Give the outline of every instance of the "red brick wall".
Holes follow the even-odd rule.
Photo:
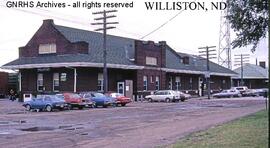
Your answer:
[[[152,41],[145,42],[136,40],[138,41],[135,41],[135,63],[138,65],[146,66],[146,68],[142,70],[137,70],[137,76],[135,86],[137,86],[137,91],[143,91],[143,76],[147,76],[148,82],[147,80],[148,84],[147,92],[151,91],[155,91],[155,79],[157,75],[159,78],[160,86],[160,90],[165,89],[166,81],[166,73],[161,71],[160,69],[161,67],[165,67],[165,57],[166,52],[165,48],[166,46],[166,42],[160,42],[156,44]],[[146,56],[158,58],[157,59],[157,64],[156,66],[146,65]],[[153,78],[153,83],[151,83],[150,77],[152,76]]]
[[[6,94],[8,90],[7,91],[8,87],[8,73],[4,72],[0,72],[0,93],[2,94]]]
[[[218,76],[211,76],[211,86],[210,84],[211,90],[227,89],[229,89],[231,86],[231,82],[230,77]],[[223,79],[224,81],[226,83],[223,83]]]
[[[51,43],[56,43],[57,53],[55,53],[59,55],[64,54],[84,53],[88,53],[88,43],[84,42],[80,42],[72,43],[69,41],[56,29],[55,28],[52,20],[44,20],[42,25],[38,30],[27,44],[26,46],[22,47],[19,48],[19,57],[35,57],[39,56],[38,51],[39,45],[42,44]]]
[[[37,88],[37,70],[35,69],[30,69],[28,70],[20,70],[21,74],[21,86],[22,92],[32,92],[30,93],[36,92]]]
[[[164,41],[157,44],[156,44],[152,41],[145,42],[136,40],[138,41],[135,41],[135,63],[138,65],[151,66],[149,65],[146,65],[146,56],[153,57],[157,58],[157,66],[152,66],[150,67],[165,67],[165,57],[166,52],[165,50],[166,42],[164,42]]]

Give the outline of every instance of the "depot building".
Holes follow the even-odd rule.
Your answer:
[[[31,94],[46,93],[77,92],[92,91],[96,91],[103,92],[103,35],[100,33],[73,28],[54,24],[53,20],[44,20],[41,26],[25,46],[19,48],[19,58],[2,66],[1,68],[19,70],[19,91],[23,93],[33,93]],[[167,89],[176,90],[180,90],[186,93],[199,96],[203,95],[206,90],[205,80],[205,76],[210,76],[211,84],[211,92],[215,92],[221,89],[227,89],[231,87],[231,79],[236,73],[231,70],[210,62],[210,72],[206,72],[206,61],[197,56],[177,52],[163,41],[156,43],[152,41],[145,41],[117,36],[107,35],[107,56],[108,78],[108,91],[118,92],[134,98],[142,97],[154,91]]]

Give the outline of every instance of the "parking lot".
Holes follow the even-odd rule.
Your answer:
[[[0,100],[0,144],[8,148],[27,147],[37,147],[41,148],[54,147],[121,147],[152,147],[161,146],[173,143],[180,138],[191,133],[212,127],[261,110],[265,108],[265,99],[262,97],[247,97],[243,98],[217,99],[210,100],[197,98],[191,99],[184,102],[174,103],[169,103],[157,102],[153,103],[143,102],[133,102],[124,107],[94,108],[79,110],[71,110],[51,112],[29,112],[24,109],[19,102],[12,102],[8,100]]]

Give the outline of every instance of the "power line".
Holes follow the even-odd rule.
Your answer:
[[[152,34],[160,29],[170,22],[182,13],[184,10],[182,10],[179,12],[171,18],[162,24],[158,27],[147,34],[141,37],[140,39],[143,39],[148,36]],[[197,1],[195,0],[193,1],[191,2],[193,2]]]
[[[171,18],[165,22],[155,29],[145,35],[140,38],[141,39],[143,39],[148,36],[152,34],[157,31],[163,27],[167,24],[174,19],[184,11],[185,10],[182,10],[179,12]]]
[[[66,14],[56,12],[48,10],[41,9],[42,8],[38,8],[34,9],[37,11],[24,10],[16,8],[12,8],[12,10],[18,11],[30,14],[41,16],[49,17],[53,18],[67,22],[69,22],[81,25],[87,27],[89,27],[89,23],[87,21],[86,23],[86,19],[80,17],[79,19],[78,18],[77,16],[66,15]],[[133,36],[135,35],[137,37],[142,35],[139,35],[139,34],[124,30],[120,28],[118,28],[116,29],[123,33],[133,35]],[[44,10],[45,12],[54,13],[54,14],[44,14]],[[0,3],[0,7],[2,7],[7,8],[7,7],[1,4]],[[55,16],[55,14],[55,13],[60,15],[61,16]],[[71,19],[66,19],[66,17],[68,17]],[[78,21],[77,20],[85,20],[83,21]],[[75,19],[74,19],[72,18],[77,18]],[[43,11],[43,12],[41,12],[42,10]],[[9,9],[11,9],[10,7]],[[76,20],[76,21],[74,21],[74,20]],[[41,10],[41,11],[39,11],[40,10]]]

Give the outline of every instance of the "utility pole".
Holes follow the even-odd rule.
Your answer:
[[[207,87],[208,99],[210,99],[211,92],[210,91],[210,71],[209,60],[214,58],[216,57],[209,57],[217,54],[211,54],[209,53],[217,50],[212,49],[214,50],[209,50],[210,48],[214,48],[217,46],[208,46],[204,47],[200,47],[197,49],[202,50],[198,52],[201,53],[205,53],[203,54],[198,55],[201,57],[205,56],[206,58],[207,64],[206,62],[207,66],[207,73],[205,75],[206,80],[207,84]]]
[[[249,56],[251,55],[247,54],[238,54],[240,55],[235,55],[236,59],[235,57],[235,62],[234,66],[239,66],[240,64],[241,68],[240,66],[241,70],[241,74],[239,75],[241,75],[241,79],[240,84],[242,87],[244,85],[243,76],[243,65],[247,63],[249,63]]]
[[[104,93],[107,93],[108,91],[108,82],[107,65],[107,49],[106,51],[107,45],[107,30],[112,29],[117,27],[109,26],[106,25],[113,24],[118,24],[118,22],[107,22],[107,19],[117,17],[114,15],[107,15],[110,13],[117,12],[117,10],[102,10],[104,11],[96,12],[91,13],[94,15],[100,14],[104,16],[97,18],[93,19],[97,21],[102,20],[102,22],[95,23],[91,23],[91,25],[102,25],[102,28],[95,29],[95,31],[103,31],[103,87],[104,85],[103,89]]]

